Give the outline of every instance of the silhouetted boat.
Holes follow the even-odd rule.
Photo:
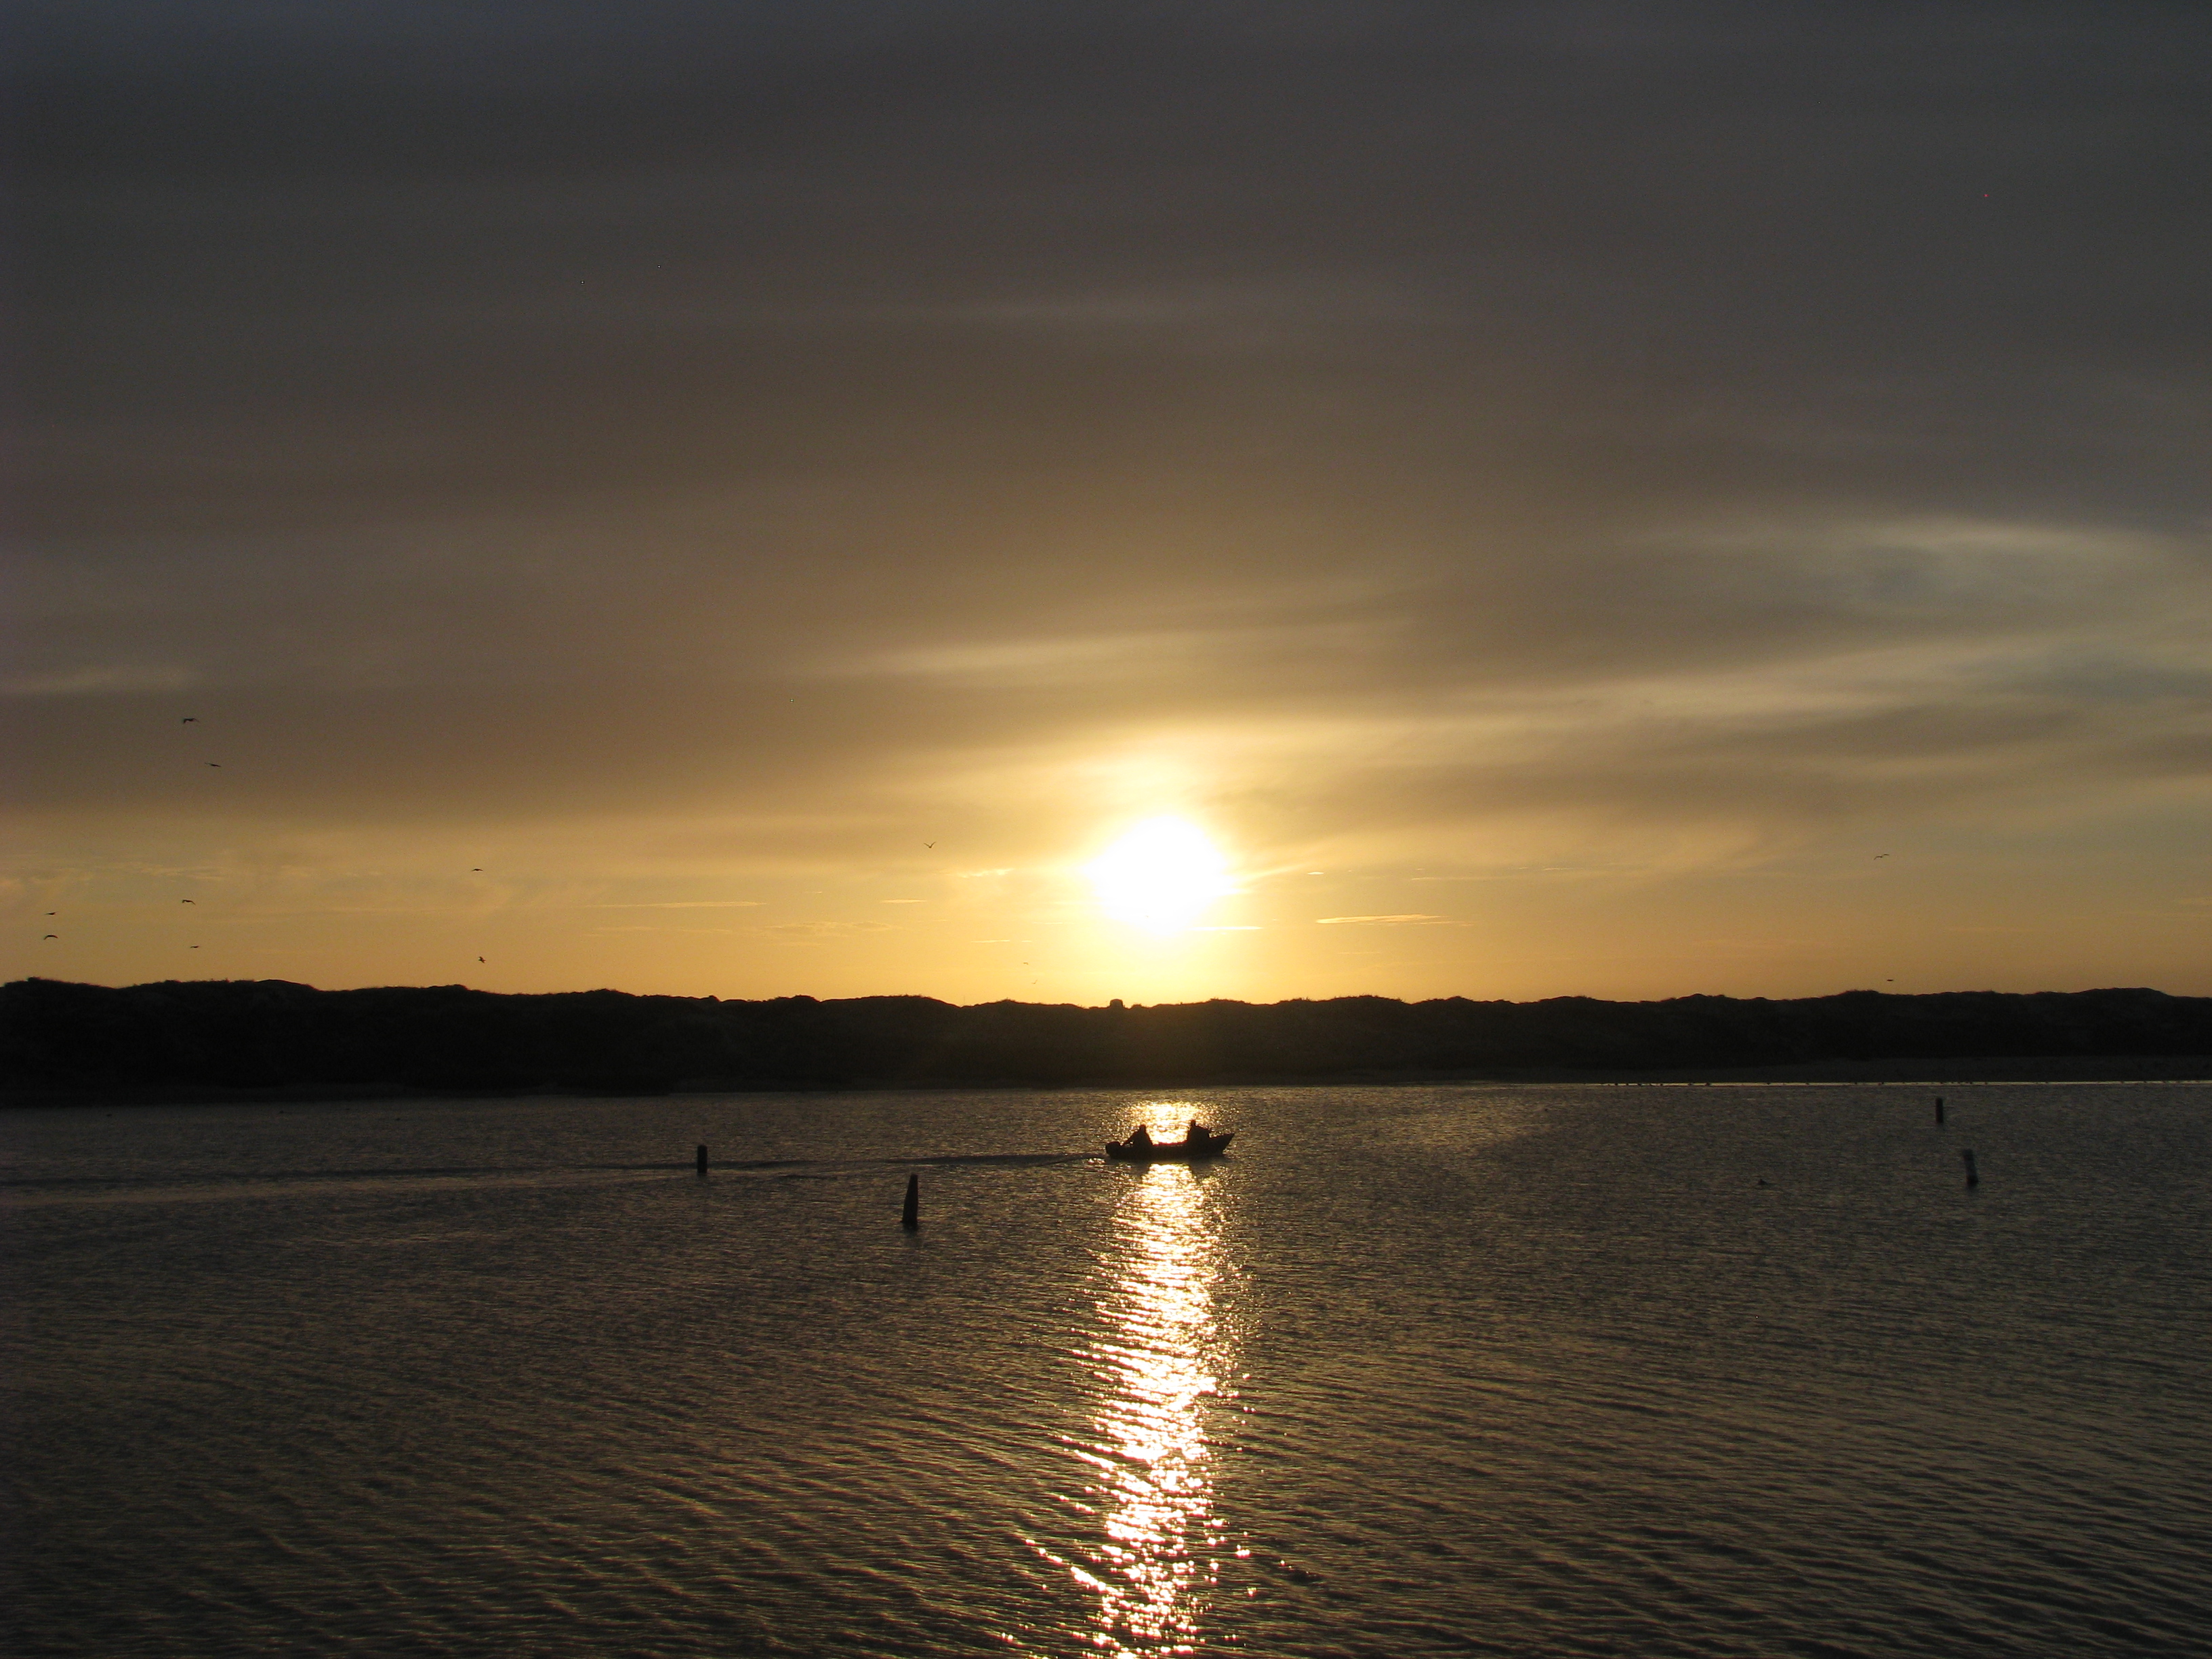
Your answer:
[[[1132,1138],[1106,1144],[1106,1156],[1110,1160],[1146,1162],[1166,1160],[1187,1160],[1220,1156],[1234,1138],[1234,1132],[1217,1133],[1194,1123],[1182,1141],[1162,1142]]]

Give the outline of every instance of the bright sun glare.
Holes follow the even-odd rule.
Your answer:
[[[1158,933],[1172,933],[1189,927],[1215,899],[1231,890],[1227,860],[1196,825],[1178,817],[1161,817],[1136,824],[1086,868],[1103,909],[1114,918]]]

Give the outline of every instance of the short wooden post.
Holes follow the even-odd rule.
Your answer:
[[[702,1177],[708,1172],[708,1146],[703,1143],[696,1146],[696,1173]]]
[[[1935,1120],[1939,1127],[1945,1123],[1945,1106],[1944,1098],[1939,1096],[1936,1097],[1934,1103]]]
[[[1978,1186],[1978,1176],[1976,1166],[1974,1152],[1970,1149],[1965,1149],[1960,1152],[1965,1170],[1965,1184],[1969,1189]]]
[[[916,1174],[910,1174],[905,1194],[902,1215],[902,1226],[909,1231],[918,1229],[919,1177]]]

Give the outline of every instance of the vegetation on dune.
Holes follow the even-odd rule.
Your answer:
[[[1230,1001],[1125,1008],[999,1003],[963,1007],[919,996],[727,1001],[614,992],[501,995],[457,986],[325,991],[287,981],[168,981],[118,988],[30,978],[0,988],[0,1086],[18,1097],[86,1092],[295,1087],[505,1092],[550,1089],[621,1094],[669,1089],[1359,1080],[1477,1076],[1528,1066],[1639,1069],[1954,1057],[2212,1054],[2212,1000],[2135,988],[2025,994],[1979,992],[1903,996],[1863,991],[1793,1000],[1694,996],[1637,1004],[1568,997],[1522,1004],[1443,999],[1411,1004],[1375,996],[1256,1005]]]

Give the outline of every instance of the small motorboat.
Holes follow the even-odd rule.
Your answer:
[[[1188,1127],[1185,1139],[1175,1142],[1153,1141],[1147,1128],[1141,1129],[1124,1140],[1107,1143],[1105,1152],[1109,1160],[1144,1162],[1198,1159],[1222,1155],[1234,1137],[1234,1132],[1218,1133],[1194,1121]]]

